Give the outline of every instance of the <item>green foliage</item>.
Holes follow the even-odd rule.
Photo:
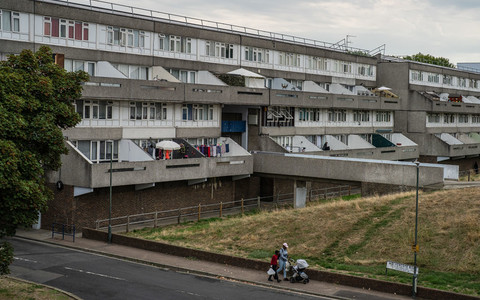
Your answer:
[[[218,78],[228,85],[231,86],[236,86],[245,87],[245,77],[238,75],[226,74],[222,74],[218,76]]]
[[[38,212],[45,211],[47,202],[54,196],[45,184],[45,170],[57,170],[61,164],[60,156],[67,153],[67,149],[64,144],[62,130],[76,125],[81,119],[72,106],[72,100],[80,98],[82,88],[81,83],[88,79],[88,75],[84,72],[67,72],[53,62],[53,55],[49,47],[41,47],[36,54],[26,49],[18,55],[11,55],[7,61],[0,63],[0,224],[0,237],[14,235],[17,226],[30,226],[37,220]]]
[[[0,246],[0,274],[9,274],[10,272],[8,267],[13,261],[13,248],[10,243],[6,242],[3,242]]]
[[[435,57],[429,54],[425,54],[419,53],[417,54],[403,57],[404,59],[426,63],[453,68],[455,68],[455,66],[451,63],[450,63],[449,59],[441,57]]]
[[[368,57],[372,57],[368,52],[360,50],[355,50],[357,51],[347,51],[347,53],[360,56]]]

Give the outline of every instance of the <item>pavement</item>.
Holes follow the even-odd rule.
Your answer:
[[[271,282],[267,281],[268,276],[266,272],[232,266],[176,256],[103,242],[84,238],[79,233],[75,238],[75,243],[71,236],[66,236],[62,241],[62,236],[57,233],[53,239],[51,231],[39,229],[30,229],[28,230],[17,230],[16,237],[26,239],[47,243],[122,259],[148,264],[165,269],[198,275],[213,277],[273,288],[314,295],[331,297],[337,299],[360,299],[370,300],[411,299],[410,297],[402,296],[357,288],[335,284],[312,280],[308,284],[296,283],[292,283],[285,281],[278,283],[275,281]]]

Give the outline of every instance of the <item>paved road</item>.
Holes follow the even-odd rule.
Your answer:
[[[14,247],[15,260],[11,267],[12,276],[56,287],[76,295],[86,300],[91,299],[332,299],[282,291],[273,289],[213,278],[181,273],[93,254],[46,244],[14,238],[10,240]]]

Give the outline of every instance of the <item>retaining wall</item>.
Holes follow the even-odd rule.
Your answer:
[[[269,262],[230,256],[204,251],[175,246],[163,243],[147,240],[129,237],[117,234],[112,234],[112,243],[120,245],[184,257],[194,257],[198,259],[207,261],[263,271],[267,270],[269,266]],[[410,296],[412,288],[408,285],[348,275],[309,269],[308,272],[310,279],[360,288],[374,290],[394,294]],[[446,300],[479,300],[480,298],[472,296],[448,292],[429,288],[417,287],[417,297],[425,299]],[[108,233],[88,228],[83,228],[81,237],[108,242]]]

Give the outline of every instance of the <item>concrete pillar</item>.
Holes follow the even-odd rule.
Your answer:
[[[294,208],[302,208],[306,206],[306,200],[307,192],[306,181],[295,180],[294,183]]]

